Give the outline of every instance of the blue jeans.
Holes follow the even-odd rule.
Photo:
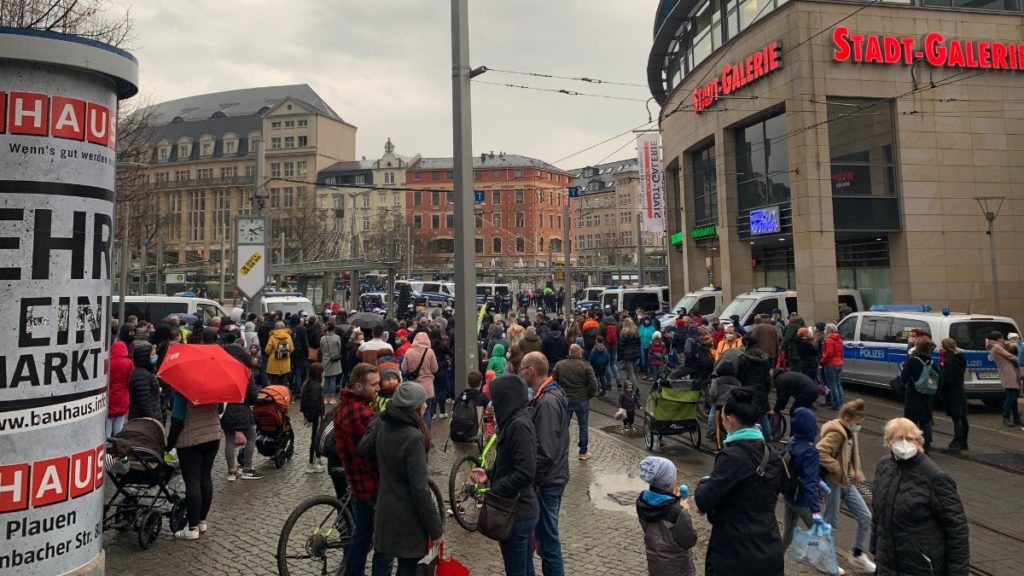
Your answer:
[[[764,439],[768,442],[773,441],[772,430],[771,426],[770,421],[767,414],[762,414],[759,419],[759,422]]]
[[[435,403],[435,398],[428,398],[426,402],[426,410],[423,416],[424,422],[429,429],[431,426],[432,420],[432,416]]]
[[[647,358],[648,354],[648,348],[641,347],[640,352],[639,365],[642,371],[646,374],[649,370],[649,367]]]
[[[617,358],[617,349],[615,345],[609,345],[607,346],[609,353],[609,365],[607,371],[609,377],[618,380],[621,378],[621,374],[616,362]]]
[[[841,378],[842,366],[825,366],[823,369],[824,377],[829,391],[829,395],[831,404],[834,409],[839,409],[843,403],[844,399]]]
[[[341,375],[335,375],[333,376],[324,376],[324,393],[328,395],[334,395],[338,393],[338,383],[340,379]]]
[[[346,557],[346,563],[344,576],[363,576],[365,572],[367,554],[370,552],[373,538],[375,507],[375,502],[353,498],[354,517],[355,527],[350,548]],[[389,576],[392,570],[393,560],[390,556],[374,552],[371,570],[371,576]]]
[[[434,401],[440,414],[446,414],[446,402],[448,395],[448,382],[447,369],[435,376],[434,382],[435,392]]]
[[[857,528],[854,547],[863,551],[868,550],[869,539],[872,526],[872,516],[859,491],[852,485],[842,486],[832,482],[827,483],[832,492],[825,496],[825,507],[824,520],[836,529],[841,505],[844,503],[857,522]]]
[[[300,394],[306,379],[309,373],[309,364],[307,363],[303,364],[293,363],[293,368],[291,373],[292,379],[291,388],[295,396],[296,395]]]
[[[718,413],[721,409],[721,406],[716,404],[711,406],[708,412],[707,429],[707,436],[711,438],[715,438],[716,422],[716,417]]]
[[[106,421],[105,438],[109,439],[121,431],[127,418],[127,414],[115,417],[108,417]]]
[[[570,422],[574,413],[576,416],[579,428],[579,440],[578,445],[580,454],[584,454],[588,452],[589,438],[588,428],[589,406],[589,400],[575,402],[568,402],[566,407],[570,415]]]
[[[536,529],[537,551],[542,563],[542,572],[544,576],[565,576],[562,553],[558,529],[558,522],[561,502],[565,485],[546,485],[540,487],[537,492],[540,514]]]
[[[505,576],[534,576],[531,548],[531,536],[538,521],[537,516],[526,519],[518,519],[514,522],[511,538],[500,543],[500,547],[505,569]]]
[[[600,389],[607,392],[611,387],[611,373],[610,368],[605,367],[607,368],[598,375],[598,379],[600,383]]]
[[[1016,389],[1004,389],[1006,395],[1003,408],[1003,417],[1010,420],[1015,423],[1020,422],[1018,399],[1020,391]]]

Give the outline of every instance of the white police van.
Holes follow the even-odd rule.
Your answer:
[[[580,310],[590,310],[588,309],[599,307],[601,303],[600,300],[601,295],[608,286],[589,286],[580,290],[580,296],[577,300],[575,307]]]
[[[713,286],[708,286],[698,290],[687,293],[672,306],[667,313],[659,317],[660,324],[663,329],[675,323],[677,316],[676,311],[684,307],[689,315],[698,315],[709,320],[713,320],[721,315],[724,305],[722,288]]]
[[[798,300],[797,291],[784,289],[776,286],[759,288],[749,292],[738,295],[721,313],[720,317],[724,325],[731,324],[731,316],[738,315],[742,326],[749,326],[753,324],[754,317],[759,314],[771,315],[773,310],[778,309],[782,312],[782,318],[788,318],[789,314],[798,311]],[[852,289],[838,289],[837,296],[837,305],[845,304],[854,312],[864,310],[863,304],[859,291]]]
[[[172,314],[190,314],[203,321],[204,325],[208,324],[211,319],[215,317],[227,318],[229,315],[220,304],[212,300],[187,296],[164,296],[151,295],[147,296],[125,296],[125,317],[132,316],[151,322],[160,322]],[[113,296],[112,300],[114,316],[119,310],[120,296]]]
[[[665,286],[641,286],[608,286],[602,291],[600,299],[601,307],[605,309],[610,309],[614,312],[627,311],[631,312],[640,309],[656,313],[665,309],[669,303],[669,288]]]
[[[901,386],[895,382],[908,355],[908,338],[912,330],[920,329],[930,334],[936,346],[934,357],[938,361],[941,340],[952,337],[965,352],[967,363],[967,372],[965,376],[965,391],[968,399],[979,399],[990,405],[1000,405],[1005,397],[994,362],[988,356],[985,346],[985,338],[992,330],[1006,335],[1019,330],[1014,320],[1008,317],[976,314],[942,313],[931,312],[930,307],[917,305],[878,305],[868,311],[856,312],[847,316],[837,325],[844,344],[843,380],[881,388],[895,388],[898,394],[902,391]]]
[[[302,315],[311,316],[315,314],[311,301],[300,292],[269,292],[262,294],[261,301],[262,313],[277,311],[281,312],[282,319],[287,315]]]
[[[495,293],[503,297],[511,294],[511,288],[509,284],[485,283],[476,283],[476,300],[478,305],[487,302],[493,302]]]

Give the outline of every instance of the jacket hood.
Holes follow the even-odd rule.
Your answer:
[[[946,352],[944,358],[946,363],[954,363],[959,365],[958,369],[962,370],[966,364],[966,360],[965,355],[962,350],[958,348],[954,353]]]
[[[132,352],[132,358],[133,362],[136,367],[144,368],[151,371],[152,369],[152,364],[150,360],[152,345],[145,341],[134,341]]]
[[[549,336],[554,339],[564,339],[564,335],[562,331],[560,330],[552,330],[549,332]]]
[[[418,427],[417,421],[412,410],[400,408],[394,405],[395,404],[390,402],[381,416],[383,420],[394,424]]]
[[[169,342],[171,338],[171,331],[170,326],[166,323],[162,322],[156,326],[154,333],[150,341],[155,344],[159,344],[163,342]]]
[[[506,350],[504,344],[498,343],[493,346],[491,357],[496,356],[504,358]]]
[[[592,349],[601,353],[607,353],[607,349],[605,345],[602,343],[596,343]]]
[[[794,411],[791,417],[791,430],[793,438],[807,441],[814,442],[817,430],[817,423],[813,413],[807,408],[801,407]]]
[[[111,358],[121,358],[128,359],[128,352],[127,345],[122,341],[118,340],[112,344],[111,353]]]
[[[287,328],[276,328],[271,331],[271,336],[279,338],[286,338],[291,334]]]
[[[672,495],[656,490],[644,490],[638,498],[636,504],[637,512],[640,519],[647,523],[651,523],[666,520],[672,512],[673,507],[678,507],[678,498]]]
[[[518,376],[506,375],[497,378],[491,382],[489,388],[497,425],[502,428],[518,415],[526,411],[529,400],[527,386]]]
[[[524,337],[524,340],[535,341],[540,341],[540,339],[539,335],[534,332],[527,332]]]
[[[430,339],[428,333],[420,331],[415,335],[413,342],[412,347],[422,349],[430,348]]]
[[[502,338],[504,334],[504,330],[501,325],[496,324],[492,328],[490,332],[490,337],[498,339]]]
[[[837,341],[841,341],[841,337],[838,332],[831,332],[827,337],[827,339]]]
[[[125,323],[120,326],[118,334],[118,339],[124,341],[134,340],[134,333],[136,328],[134,324],[129,323]]]

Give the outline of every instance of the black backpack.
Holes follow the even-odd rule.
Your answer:
[[[471,390],[464,390],[456,400],[453,407],[450,425],[450,439],[454,442],[469,442],[474,440],[478,436],[479,430],[476,407],[473,401],[477,396],[470,394]],[[478,390],[476,394],[481,394]]]
[[[780,494],[791,498],[795,497],[800,485],[799,477],[793,474],[790,469],[792,457],[791,453],[787,452],[781,456],[783,468],[783,474],[779,480],[779,488]],[[770,456],[774,449],[766,442],[764,445],[763,455],[760,462],[755,471],[762,479],[764,477]]]

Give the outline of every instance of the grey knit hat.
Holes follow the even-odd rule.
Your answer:
[[[427,401],[427,395],[424,389],[419,383],[411,381],[407,381],[400,384],[396,389],[391,400],[391,404],[398,408],[403,409],[418,408]]]

